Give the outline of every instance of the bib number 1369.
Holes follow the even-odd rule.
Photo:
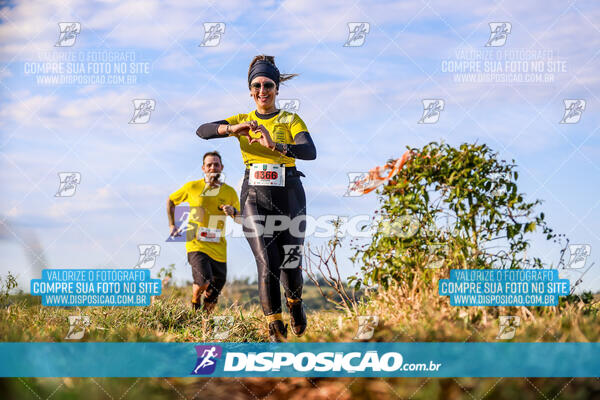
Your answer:
[[[285,186],[285,166],[278,164],[253,164],[250,169],[249,178],[249,184],[257,186]]]

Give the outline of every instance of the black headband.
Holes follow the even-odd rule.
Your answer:
[[[258,60],[252,67],[248,76],[248,83],[249,89],[251,83],[253,79],[259,76],[264,76],[271,79],[275,82],[277,88],[279,87],[280,73],[276,66],[270,62],[266,60]]]

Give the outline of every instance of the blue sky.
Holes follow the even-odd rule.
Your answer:
[[[375,196],[344,198],[348,172],[365,171],[403,153],[405,146],[420,146],[435,139],[454,144],[469,142],[485,143],[519,165],[519,188],[531,199],[544,199],[542,207],[552,227],[570,237],[572,242],[592,245],[588,266],[596,259],[600,246],[600,206],[598,178],[600,170],[599,95],[600,7],[593,2],[432,2],[262,1],[204,2],[200,5],[187,2],[129,1],[86,2],[18,1],[0,7],[0,120],[2,253],[1,273],[16,271],[24,284],[35,275],[23,249],[43,248],[44,266],[55,268],[90,266],[131,267],[137,262],[137,244],[158,243],[163,247],[156,268],[175,262],[177,279],[191,279],[182,244],[163,243],[168,231],[165,209],[166,196],[189,180],[201,178],[201,154],[217,148],[222,154],[228,183],[237,188],[243,173],[240,151],[234,140],[202,141],[193,134],[200,124],[254,109],[245,78],[251,57],[263,53],[275,56],[281,72],[301,74],[281,87],[279,99],[300,99],[299,114],[306,123],[319,151],[317,161],[299,161],[311,216],[371,214],[377,204]],[[456,83],[453,74],[442,70],[442,60],[455,60],[461,47],[486,52],[523,49],[548,51],[566,63],[566,71],[554,73],[551,83]],[[25,74],[25,64],[40,60],[40,54],[71,52],[86,55],[98,51],[132,52],[137,62],[149,62],[150,74],[136,74],[136,85],[40,85],[33,74]],[[232,237],[229,241],[229,277],[257,275],[246,240]],[[57,198],[58,172],[80,171],[82,181],[73,197]],[[128,124],[133,114],[133,99],[154,99],[157,103],[148,124]],[[504,47],[484,48],[490,34],[489,22],[511,22],[512,28]],[[417,124],[423,110],[422,99],[443,99],[446,105],[436,124]],[[564,112],[563,99],[585,99],[586,108],[577,124],[559,124]],[[54,47],[59,37],[59,22],[80,22],[81,31],[72,47]],[[205,22],[225,22],[225,31],[217,47],[201,47]],[[371,28],[361,47],[344,47],[351,22],[367,22]],[[536,239],[531,252],[555,263],[559,252],[552,245]],[[596,264],[585,277],[587,287],[600,289],[599,268]],[[345,257],[351,254],[347,246],[341,255],[344,276],[358,271]]]

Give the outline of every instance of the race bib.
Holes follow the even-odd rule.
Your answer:
[[[219,229],[215,229],[203,227],[198,227],[197,230],[197,240],[205,242],[211,242],[216,243],[220,242],[221,236],[221,230]]]
[[[251,165],[249,176],[249,184],[256,186],[278,186],[282,187],[285,186],[285,166],[280,164],[255,163]]]

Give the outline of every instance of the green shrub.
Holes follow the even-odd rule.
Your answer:
[[[377,191],[381,207],[370,226],[375,232],[369,244],[353,242],[354,262],[361,261],[363,278],[353,277],[355,286],[378,284],[388,287],[391,282],[409,282],[416,277],[427,281],[431,276],[427,267],[478,268],[503,268],[542,267],[542,261],[538,258],[527,259],[526,252],[530,244],[526,235],[540,229],[548,240],[560,241],[563,235],[557,235],[546,224],[543,213],[536,213],[535,209],[542,201],[527,202],[517,187],[518,173],[513,159],[512,164],[500,159],[487,145],[463,144],[458,148],[442,143],[431,142],[421,149],[410,149],[414,155],[401,171]]]

